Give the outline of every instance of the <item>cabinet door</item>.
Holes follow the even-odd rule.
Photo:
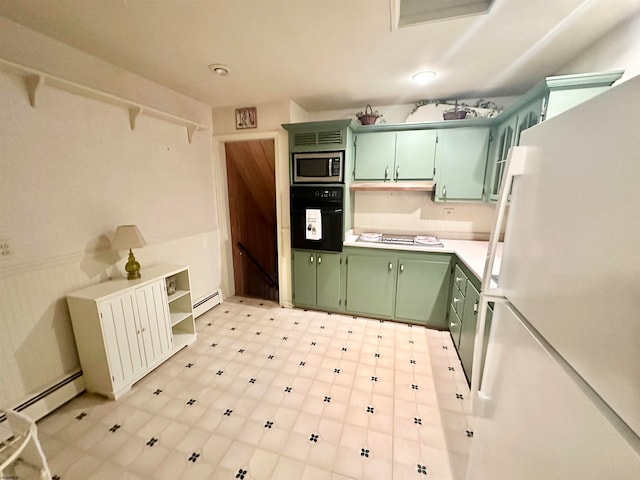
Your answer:
[[[408,320],[439,328],[446,328],[446,311],[450,280],[450,265],[448,261],[444,262],[399,259],[398,265],[398,278],[395,311],[395,318]]]
[[[462,325],[460,333],[460,337],[459,354],[463,368],[468,379],[471,378],[473,363],[473,354],[476,330],[479,299],[479,293],[470,281],[468,281],[466,291],[465,303],[462,316]]]
[[[395,152],[396,132],[373,132],[369,133],[358,134],[356,138],[355,169],[355,180],[391,180],[393,177],[393,171]]]
[[[523,131],[539,123],[541,118],[542,113],[543,97],[541,97],[531,102],[521,109],[518,113],[517,126],[513,145],[519,145],[520,141],[520,137]]]
[[[168,355],[172,350],[172,337],[165,286],[163,281],[159,281],[136,289],[136,295],[138,314],[140,320],[142,344],[147,365],[150,366]]]
[[[305,250],[293,250],[293,301],[295,305],[304,306],[316,306],[316,252]]]
[[[492,177],[490,185],[490,200],[497,200],[499,195],[509,150],[512,145],[513,147],[516,136],[516,127],[518,118],[514,115],[498,127],[496,135],[494,152],[492,162]]]
[[[453,200],[482,200],[490,133],[490,128],[478,127],[476,128],[461,128],[441,130],[438,134],[438,144],[436,150],[436,181],[437,185],[435,195],[436,200],[440,201]]]
[[[376,316],[391,317],[393,312],[393,299],[396,276],[396,259],[392,257],[376,257],[360,255],[348,255],[347,260],[347,310],[354,313],[369,314]]]
[[[435,158],[437,133],[437,130],[418,130],[414,131],[404,131],[396,133],[395,165],[393,175],[394,180],[425,180],[433,178],[433,170]]]
[[[102,327],[111,376],[114,386],[125,383],[146,367],[140,346],[138,331],[139,327],[139,321],[137,317],[135,294],[131,292],[99,303],[99,308]]]
[[[329,309],[340,309],[340,294],[341,290],[340,277],[341,253],[336,253],[318,252],[316,263],[316,303],[318,307]]]

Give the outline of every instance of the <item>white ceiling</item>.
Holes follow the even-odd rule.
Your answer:
[[[0,0],[0,15],[213,106],[241,106],[292,99],[308,111],[359,108],[366,104],[381,105],[412,103],[421,99],[467,98],[521,94],[545,76],[553,74],[585,48],[640,9],[640,0],[494,0],[490,13],[396,29],[392,27],[394,0]],[[440,75],[428,85],[416,85],[409,77],[420,70],[436,70]],[[206,66],[213,63],[227,64],[232,72],[224,78],[211,73]]]

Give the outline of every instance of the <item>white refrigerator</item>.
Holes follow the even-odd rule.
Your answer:
[[[625,480],[640,479],[640,75],[614,87],[599,96],[522,133],[521,146],[512,149],[490,244],[480,305],[495,304],[484,369],[473,369],[472,387],[474,432],[466,480]],[[513,183],[497,288],[489,284],[496,244],[504,214],[512,177]],[[480,365],[485,317],[482,307],[477,329],[474,365]]]

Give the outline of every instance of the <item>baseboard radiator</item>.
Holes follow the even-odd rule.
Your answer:
[[[57,381],[40,392],[28,398],[12,408],[12,410],[23,413],[34,420],[38,420],[50,413],[85,390],[84,379],[82,375],[82,371],[79,370]]]
[[[193,307],[194,315],[196,318],[212,308],[222,303],[223,301],[222,293],[220,289],[206,295],[198,301],[194,303]]]

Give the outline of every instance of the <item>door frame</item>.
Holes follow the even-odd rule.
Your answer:
[[[235,295],[235,289],[230,220],[229,198],[227,180],[226,157],[225,146],[226,142],[239,142],[272,139],[274,144],[276,200],[276,241],[278,256],[278,268],[279,302],[281,306],[292,307],[291,292],[290,258],[291,254],[289,232],[289,198],[288,194],[289,176],[288,137],[279,131],[264,131],[259,132],[213,135],[212,155],[213,159],[214,185],[220,234],[221,270],[221,287],[224,298]]]

